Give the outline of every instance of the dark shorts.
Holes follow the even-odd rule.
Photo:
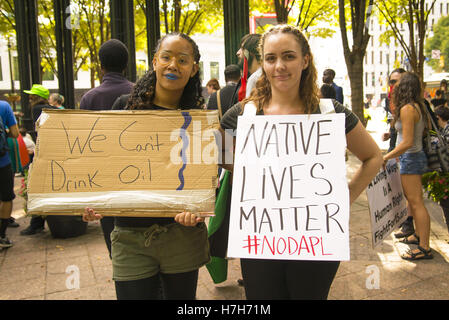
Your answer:
[[[12,201],[15,197],[14,188],[14,175],[11,164],[8,165],[0,168],[0,191],[1,201],[4,202]]]
[[[400,174],[406,174],[421,175],[427,172],[427,159],[426,155],[423,150],[415,153],[405,153],[399,156],[400,164]]]
[[[148,228],[122,227],[116,226],[111,234],[112,252],[113,280],[118,281],[125,281],[145,279],[153,276],[159,273],[170,274],[190,272],[198,269],[210,261],[210,259],[206,225],[202,223],[194,227],[186,227],[176,223],[161,226],[156,224]]]

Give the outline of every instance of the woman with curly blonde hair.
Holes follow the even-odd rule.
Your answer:
[[[237,118],[247,108],[254,104],[256,109],[254,113],[261,115],[281,115],[310,114],[321,113],[320,107],[319,90],[317,83],[317,71],[314,64],[313,57],[307,39],[298,29],[287,25],[279,25],[272,28],[264,34],[260,42],[260,50],[262,58],[262,73],[250,97],[232,107],[223,117],[221,123],[221,129],[223,133],[231,129],[237,130]],[[339,261],[307,261],[285,260],[241,259],[241,267],[247,299],[326,299],[331,285],[339,266]],[[348,186],[350,195],[349,200],[352,204],[377,173],[382,163],[381,153],[377,145],[354,114],[336,101],[331,100],[336,113],[345,113],[345,128],[347,147],[362,163]],[[225,169],[232,170],[232,165],[224,164]]]

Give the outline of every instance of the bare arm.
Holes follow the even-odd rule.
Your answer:
[[[368,185],[378,172],[383,163],[381,151],[375,142],[360,122],[359,121],[355,128],[346,135],[348,149],[363,163],[360,166],[349,183],[350,203],[352,204]]]
[[[9,136],[13,138],[17,138],[19,135],[18,125],[16,124],[9,127],[8,126],[9,132]]]

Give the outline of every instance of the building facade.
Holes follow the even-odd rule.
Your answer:
[[[389,44],[381,43],[380,39],[382,34],[386,31],[386,26],[379,23],[375,16],[370,22],[369,29],[371,36],[369,43],[367,47],[364,62],[364,91],[366,97],[371,96],[374,104],[377,104],[381,99],[386,97],[388,89],[388,79],[390,72],[399,67],[410,70],[410,67],[405,53],[398,41],[392,38]],[[440,18],[449,14],[449,0],[437,0],[429,15],[427,31],[427,37],[433,37],[433,28]],[[408,40],[409,32],[408,28],[405,24],[399,25],[403,38]],[[430,77],[434,71],[426,63],[424,66],[424,79]],[[426,9],[428,9],[432,1],[426,1]]]

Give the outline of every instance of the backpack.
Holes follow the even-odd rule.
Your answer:
[[[0,157],[2,157],[5,155],[6,155],[9,150],[7,138],[8,136],[6,130],[6,128],[3,122],[3,120],[0,116]]]
[[[431,171],[449,172],[449,146],[446,141],[445,137],[442,136],[439,130],[438,126],[434,121],[427,109],[425,109],[429,122],[426,126],[426,129],[423,136],[423,150],[426,154],[428,165],[428,171],[433,172]]]

